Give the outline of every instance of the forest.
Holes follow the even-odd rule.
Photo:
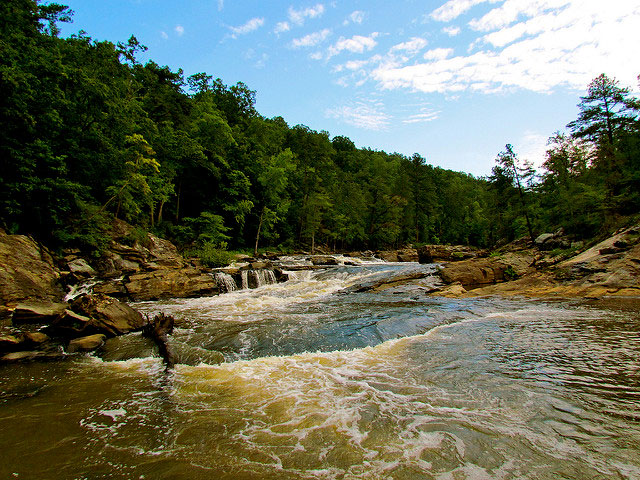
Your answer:
[[[356,147],[349,138],[301,125],[289,126],[282,117],[264,118],[255,108],[256,92],[243,83],[230,85],[206,72],[188,76],[150,61],[142,65],[137,56],[146,49],[133,35],[125,44],[94,40],[84,32],[62,39],[57,25],[71,20],[72,12],[65,6],[29,0],[4,0],[0,6],[3,21],[0,25],[0,226],[10,233],[30,234],[53,249],[73,247],[97,255],[105,247],[112,218],[119,218],[203,255],[215,255],[227,250],[300,249],[364,250],[433,243],[462,244],[489,247],[561,228],[576,239],[589,239],[636,220],[640,209],[640,102],[630,89],[604,73],[592,81],[578,102],[579,116],[549,139],[544,169],[539,173],[517,153],[517,146],[507,145],[497,156],[491,176],[481,178],[432,166],[422,154],[406,155]]]

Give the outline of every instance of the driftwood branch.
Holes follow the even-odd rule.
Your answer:
[[[158,347],[159,352],[165,364],[167,369],[172,369],[175,364],[175,357],[168,343],[168,337],[173,331],[175,321],[174,317],[161,313],[158,314],[143,327],[142,332],[143,336],[151,339]]]

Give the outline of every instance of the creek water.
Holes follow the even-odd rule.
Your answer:
[[[61,362],[0,366],[0,478],[75,479],[522,479],[640,479],[640,314],[634,310],[597,308],[583,303],[500,298],[450,299],[425,296],[430,276],[417,285],[391,288],[378,292],[357,292],[352,286],[422,269],[428,275],[434,266],[371,263],[309,272],[294,272],[289,282],[205,298],[138,303],[134,306],[147,313],[167,312],[179,320],[170,342],[179,360],[174,372],[166,372],[152,345],[136,334],[110,340],[101,352]]]

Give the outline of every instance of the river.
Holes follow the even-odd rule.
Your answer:
[[[104,351],[59,362],[0,366],[0,478],[47,479],[516,479],[640,479],[640,313],[631,309],[608,309],[581,302],[494,298],[448,299],[424,295],[434,278],[428,276],[417,285],[391,288],[376,293],[356,291],[352,286],[414,271],[433,272],[433,265],[366,263],[309,272],[294,272],[288,282],[206,298],[137,303],[136,307],[149,314],[164,312],[174,315],[179,323],[170,341],[179,361],[174,371],[166,373],[154,347],[136,333],[108,341]]]

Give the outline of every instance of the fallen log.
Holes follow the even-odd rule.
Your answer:
[[[163,313],[159,313],[142,328],[142,335],[153,340],[158,347],[159,353],[166,365],[167,370],[172,369],[175,364],[175,358],[168,342],[168,337],[173,331],[175,321],[174,317]]]

